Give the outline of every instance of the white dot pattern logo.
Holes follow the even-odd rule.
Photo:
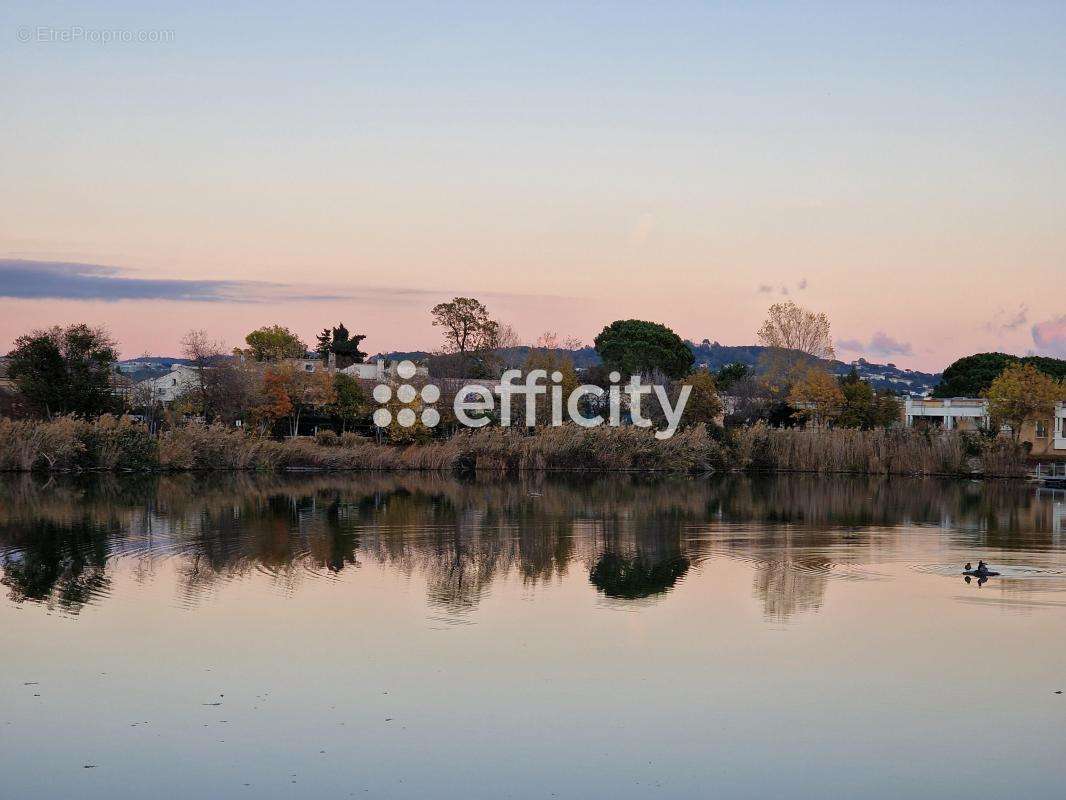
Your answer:
[[[402,383],[395,392],[396,400],[405,405],[395,414],[395,421],[402,427],[408,428],[414,426],[419,419],[427,427],[435,427],[440,421],[440,413],[434,408],[424,408],[419,416],[409,405],[421,396],[422,403],[431,404],[437,402],[440,397],[440,388],[429,383],[419,391],[412,384]],[[393,390],[388,384],[377,384],[372,393],[374,400],[381,405],[388,403],[393,399]],[[401,380],[408,381],[416,375],[417,369],[414,363],[409,360],[403,360],[397,365],[396,374]],[[392,424],[394,414],[387,408],[378,408],[373,414],[373,421],[376,426],[384,428]]]

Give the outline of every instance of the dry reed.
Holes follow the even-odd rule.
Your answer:
[[[1026,473],[1024,451],[1009,440],[921,430],[777,429],[761,425],[731,431],[727,447],[700,426],[684,430],[667,440],[657,440],[650,430],[631,427],[584,428],[574,425],[542,429],[488,428],[461,431],[449,438],[404,445],[381,443],[354,433],[277,441],[234,428],[188,424],[151,437],[145,427],[129,418],[104,416],[92,421],[65,417],[49,421],[16,421],[0,418],[0,471],[152,470],[175,471],[218,470],[410,470],[452,472],[518,473],[528,471],[661,471],[677,473],[723,472],[731,470],[882,474],[1022,476]]]

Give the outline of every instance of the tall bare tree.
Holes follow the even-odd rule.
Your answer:
[[[830,330],[830,323],[826,314],[813,312],[788,301],[771,305],[766,319],[757,332],[757,340],[768,349],[763,364],[767,382],[771,385],[780,388],[794,382],[815,359],[831,359],[835,357]]]
[[[183,357],[191,362],[191,366],[196,372],[194,385],[191,390],[192,397],[188,398],[198,406],[207,423],[211,423],[216,415],[212,395],[211,370],[218,367],[226,351],[224,343],[210,339],[205,330],[191,330],[186,333],[181,342]]]

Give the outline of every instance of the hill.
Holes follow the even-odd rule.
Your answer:
[[[834,374],[846,374],[854,366],[860,376],[876,388],[889,390],[901,394],[920,396],[929,394],[940,380],[940,374],[923,372],[897,367],[894,363],[878,364],[860,358],[852,363],[833,360],[822,362],[827,370]],[[753,369],[758,369],[759,361],[766,348],[756,345],[728,346],[706,340],[699,343],[687,342],[694,354],[695,364],[715,372],[728,364],[741,363]],[[600,364],[600,359],[593,347],[587,346],[576,350],[568,351],[578,371]],[[397,351],[382,354],[370,358],[383,357],[396,360],[408,359],[416,361],[425,361],[431,354],[425,351]],[[528,355],[531,347],[517,347],[506,350],[506,358],[511,363],[522,363]]]

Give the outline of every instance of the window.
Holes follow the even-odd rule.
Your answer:
[[[1048,438],[1048,429],[1046,421],[1036,421],[1036,438]]]
[[[314,370],[314,365],[312,364],[306,364],[305,366],[305,370],[309,372],[313,372]]]

